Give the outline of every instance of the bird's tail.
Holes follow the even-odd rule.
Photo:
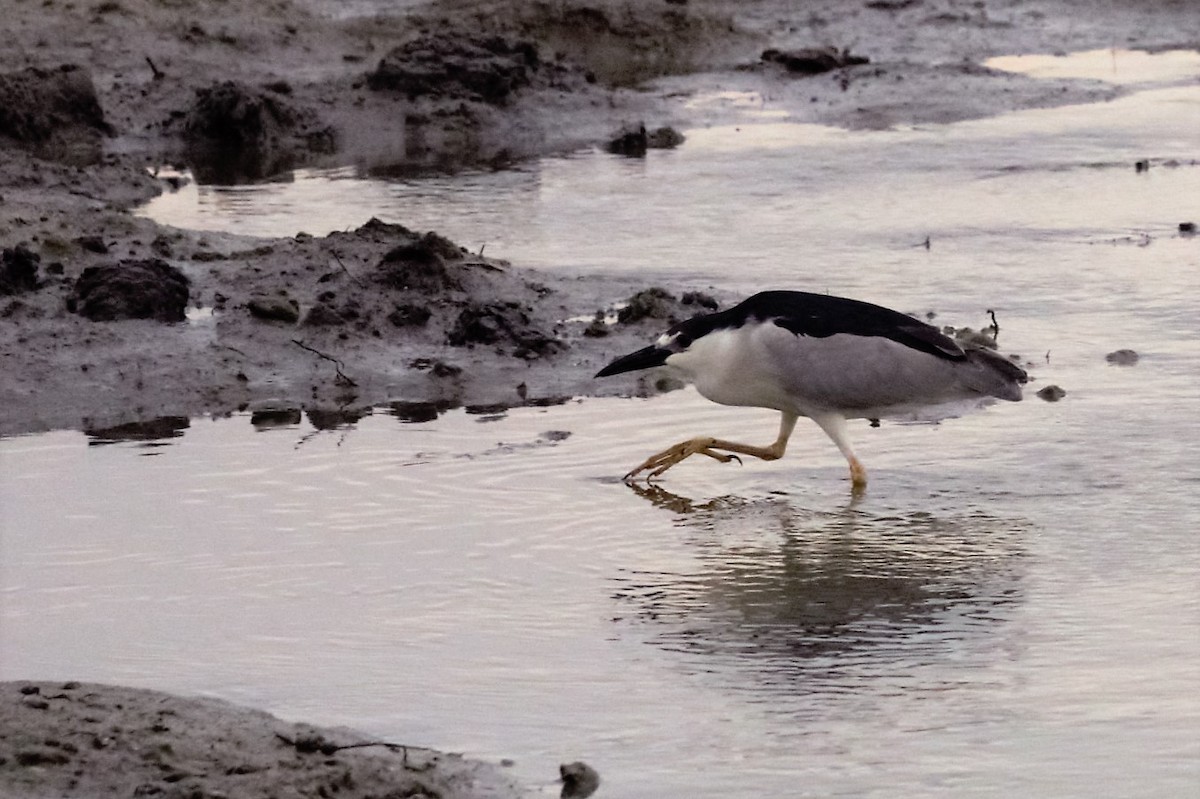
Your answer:
[[[985,395],[1011,401],[1019,401],[1023,398],[1021,386],[1028,381],[1028,374],[1011,360],[987,348],[976,347],[966,349],[968,370],[964,376],[964,382],[973,390]]]

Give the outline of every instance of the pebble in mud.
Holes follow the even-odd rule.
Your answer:
[[[1056,402],[1065,397],[1067,392],[1059,386],[1051,384],[1042,388],[1037,392],[1037,396],[1041,399],[1048,402]]]
[[[1131,366],[1136,364],[1140,358],[1139,354],[1135,350],[1123,348],[1109,353],[1104,357],[1109,364],[1120,366]]]
[[[251,298],[247,307],[252,316],[263,320],[280,321],[287,323],[296,323],[299,318],[299,303],[295,300],[287,297],[258,295]]]

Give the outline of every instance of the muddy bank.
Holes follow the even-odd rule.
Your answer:
[[[263,712],[212,699],[184,698],[154,691],[76,682],[0,682],[0,792],[9,799],[38,799],[50,796],[153,796],[165,799],[192,797],[354,797],[516,797],[528,795],[496,766],[404,743],[382,742],[351,730],[327,729],[287,722]]]
[[[510,407],[589,393],[592,376],[612,354],[632,348],[659,329],[698,310],[688,295],[667,293],[648,311],[618,319],[617,300],[628,301],[637,290],[599,279],[550,277],[472,253],[435,233],[372,220],[357,229],[320,238],[305,235],[270,242],[157,230],[150,221],[121,218],[139,244],[128,247],[104,228],[72,239],[54,238],[50,257],[19,247],[3,251],[14,275],[12,292],[0,297],[0,324],[13,332],[3,356],[7,371],[0,396],[6,410],[0,434],[69,427],[92,429],[163,416],[222,415],[267,403],[319,411],[360,408],[391,401]]]
[[[437,2],[386,15],[339,17],[317,0],[274,3],[122,1],[80,10],[23,2],[10,11],[14,45],[0,53],[0,149],[0,246],[5,253],[0,310],[0,434],[68,427],[106,427],[149,418],[232,412],[269,399],[320,410],[405,401],[504,405],[567,395],[631,391],[630,383],[591,381],[596,367],[692,309],[684,307],[638,323],[616,322],[616,310],[652,283],[572,276],[571,264],[549,276],[467,252],[430,232],[372,223],[341,233],[265,241],[169,229],[130,215],[131,206],[179,182],[152,176],[164,163],[185,167],[200,181],[253,181],[301,165],[357,163],[365,172],[392,175],[505,164],[536,155],[593,145],[641,158],[660,130],[677,145],[675,130],[727,121],[736,108],[692,100],[725,90],[765,97],[790,120],[869,128],[967,118],[1016,108],[1111,98],[1119,89],[1097,82],[1032,80],[979,66],[991,54],[1125,45],[1154,48],[1200,41],[1200,22],[1166,2],[1103,5],[1082,16],[1069,2],[993,2],[962,7],[948,0],[895,3],[625,3]],[[728,302],[717,286],[667,286],[674,297],[696,288]]]

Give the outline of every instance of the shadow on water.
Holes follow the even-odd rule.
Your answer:
[[[639,626],[653,645],[688,656],[698,671],[750,672],[754,690],[789,694],[846,693],[875,678],[902,679],[907,690],[929,679],[939,689],[980,679],[974,667],[993,662],[1006,637],[995,635],[1022,602],[1026,524],[971,510],[922,508],[883,512],[864,509],[858,500],[832,511],[806,510],[782,495],[753,499],[727,496],[699,503],[655,486],[630,486],[643,498],[677,515],[676,526],[686,533],[699,555],[699,568],[689,573],[634,572],[621,576],[615,597],[630,610],[622,620]]]

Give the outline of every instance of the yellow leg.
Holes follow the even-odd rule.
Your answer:
[[[625,475],[624,480],[635,479],[640,472],[649,471],[645,478],[648,482],[691,455],[701,454],[724,463],[734,460],[741,461],[736,455],[745,455],[767,460],[776,460],[783,456],[787,443],[797,420],[796,415],[784,412],[782,416],[779,435],[771,445],[764,447],[745,444],[708,437],[700,437],[686,440],[650,457]]]

